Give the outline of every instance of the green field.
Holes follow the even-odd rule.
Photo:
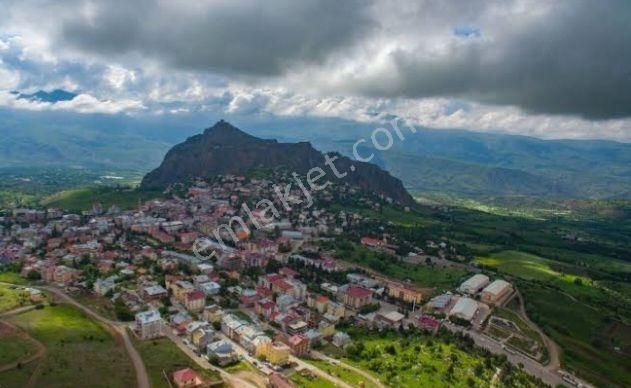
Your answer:
[[[12,284],[21,285],[25,285],[30,284],[28,280],[21,277],[19,273],[15,272],[7,271],[3,271],[5,272],[0,272],[0,282],[10,283]]]
[[[132,364],[128,358],[122,344],[117,343],[107,330],[89,319],[81,312],[73,307],[65,305],[57,305],[34,310],[9,318],[11,323],[21,328],[46,347],[46,355],[32,364],[37,364],[32,376],[25,376],[22,370],[4,373],[0,373],[0,381],[20,381],[24,378],[30,378],[34,386],[59,387],[84,386],[88,381],[91,387],[126,387],[135,385],[135,375]]]
[[[378,387],[373,382],[356,372],[339,365],[335,365],[325,360],[309,359],[303,360],[313,365],[324,371],[328,374],[337,378],[353,386],[360,386],[361,382],[365,388],[373,388]]]
[[[30,356],[34,355],[37,349],[32,342],[13,333],[4,333],[2,330],[2,325],[0,324],[0,348],[0,366],[26,359]]]
[[[314,375],[309,375],[308,372],[302,371],[300,372],[295,372],[289,375],[288,377],[297,387],[302,388],[336,388],[336,385],[328,380],[318,376]]]
[[[409,264],[399,260],[395,257],[387,254],[376,252],[365,247],[345,241],[338,241],[335,246],[337,258],[349,262],[365,266],[384,275],[403,280],[409,280],[419,287],[428,288],[449,289],[455,286],[465,274],[463,270],[433,267],[422,265],[417,265]]]
[[[572,370],[589,381],[605,386],[628,386],[631,382],[631,375],[625,366],[631,364],[631,355],[628,350],[631,343],[627,332],[631,330],[631,309],[626,288],[613,289],[608,282],[595,281],[585,276],[580,275],[582,268],[533,255],[512,251],[504,251],[485,257],[476,258],[477,263],[511,277],[517,284],[524,298],[528,315],[555,341],[561,346],[563,353],[562,357],[564,368]],[[607,330],[613,326],[615,330]]]
[[[45,197],[41,202],[43,206],[50,207],[55,207],[75,212],[90,209],[96,203],[100,203],[105,211],[114,205],[124,210],[136,208],[139,203],[160,197],[161,193],[156,191],[141,191],[136,189],[128,188],[98,187],[87,187],[64,191]]]
[[[12,289],[8,286],[0,285],[0,313],[31,304],[30,299],[30,294],[26,291],[18,289]]]
[[[170,386],[166,379],[164,378],[163,371],[170,374],[176,370],[188,367],[193,369],[213,380],[218,380],[221,378],[213,371],[203,370],[171,341],[167,338],[163,338],[147,341],[143,341],[137,340],[131,333],[135,347],[142,357],[149,375],[151,381],[152,387],[156,388],[160,387],[169,388]]]
[[[366,370],[387,386],[398,387],[418,387],[420,382],[427,386],[436,387],[456,387],[487,386],[496,373],[496,367],[507,367],[503,376],[503,382],[510,386],[521,387],[537,387],[539,383],[520,370],[508,367],[504,360],[485,355],[468,344],[460,343],[450,337],[443,339],[412,333],[405,335],[393,332],[377,333],[351,329],[351,336],[354,340],[352,345],[347,348],[348,353],[344,361]],[[463,345],[468,349],[461,349]]]

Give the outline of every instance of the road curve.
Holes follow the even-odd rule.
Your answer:
[[[52,293],[66,302],[78,308],[90,317],[111,327],[122,339],[126,350],[133,364],[136,374],[137,384],[138,388],[151,388],[151,386],[148,374],[142,358],[133,345],[126,330],[125,325],[108,319],[102,316],[85,306],[81,304],[57,288],[45,286],[38,286],[37,288],[43,289]]]
[[[519,301],[520,309],[520,317],[534,330],[540,335],[548,351],[549,360],[546,366],[549,370],[557,370],[561,367],[560,356],[561,351],[559,346],[542,331],[535,323],[531,321],[527,315],[525,308],[524,300],[519,291],[517,289],[515,297],[517,297]]]

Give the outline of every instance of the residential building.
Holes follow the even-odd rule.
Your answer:
[[[343,298],[344,304],[355,309],[359,309],[362,307],[372,303],[372,291],[368,289],[362,287],[354,286],[349,286],[345,292]]]
[[[203,379],[199,375],[198,373],[193,370],[189,368],[185,368],[177,371],[172,374],[172,380],[174,384],[178,388],[190,388],[201,387],[204,383]]]
[[[144,340],[156,338],[162,336],[163,325],[163,321],[161,317],[159,312],[155,310],[150,310],[136,314],[135,319],[135,330],[137,334],[140,338]]]
[[[205,305],[205,294],[200,291],[192,291],[188,293],[187,292],[184,303],[187,310],[191,312],[199,312],[203,310]]]

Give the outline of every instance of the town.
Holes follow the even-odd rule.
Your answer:
[[[98,204],[82,214],[68,214],[56,209],[14,209],[0,218],[0,259],[6,267],[18,268],[22,277],[73,296],[88,294],[109,302],[117,316],[140,342],[166,337],[204,368],[219,370],[243,362],[250,364],[270,387],[289,387],[297,385],[288,376],[299,372],[303,378],[323,378],[341,387],[350,385],[306,360],[311,358],[335,364],[330,354],[354,347],[353,331],[359,328],[368,332],[419,331],[431,336],[443,332],[472,339],[478,347],[507,358],[509,362],[522,367],[540,383],[580,385],[573,376],[558,369],[545,343],[530,339],[518,328],[523,322],[494,314],[494,309],[520,299],[513,285],[501,278],[493,278],[471,265],[456,288],[440,290],[421,288],[404,279],[395,279],[341,259],[325,244],[370,222],[356,212],[332,209],[322,204],[349,198],[373,209],[389,203],[388,199],[364,194],[349,185],[333,185],[315,194],[313,207],[297,202],[277,220],[269,222],[269,215],[255,209],[248,224],[233,222],[247,204],[262,198],[273,198],[270,180],[235,176],[222,176],[172,189],[171,198],[149,201],[128,212],[114,206],[105,210]],[[445,242],[428,241],[424,247],[416,247],[403,259],[423,265],[428,262],[445,260],[446,252],[455,253]],[[352,243],[365,249],[397,258],[397,237],[374,232]],[[171,384],[178,387],[209,386],[218,383],[189,368],[166,371]],[[194,244],[224,223],[235,230],[224,230],[226,243],[213,245],[213,257],[194,254]],[[361,371],[362,385],[383,386],[374,376]],[[238,386],[242,384],[221,372],[224,381]],[[278,172],[275,181],[291,178]],[[36,295],[42,292],[35,287],[29,289]],[[229,237],[232,233],[239,238],[232,243]],[[291,195],[302,196],[298,188]],[[262,228],[252,227],[259,221]]]

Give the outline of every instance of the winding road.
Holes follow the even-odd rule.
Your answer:
[[[133,345],[126,329],[126,325],[120,322],[113,321],[104,317],[78,302],[57,288],[48,286],[28,286],[30,287],[48,291],[63,301],[76,307],[93,319],[100,322],[110,328],[113,334],[118,335],[123,341],[127,353],[132,361],[135,370],[137,383],[137,388],[151,388],[149,377],[142,358]],[[13,285],[8,283],[0,283],[2,284]]]

